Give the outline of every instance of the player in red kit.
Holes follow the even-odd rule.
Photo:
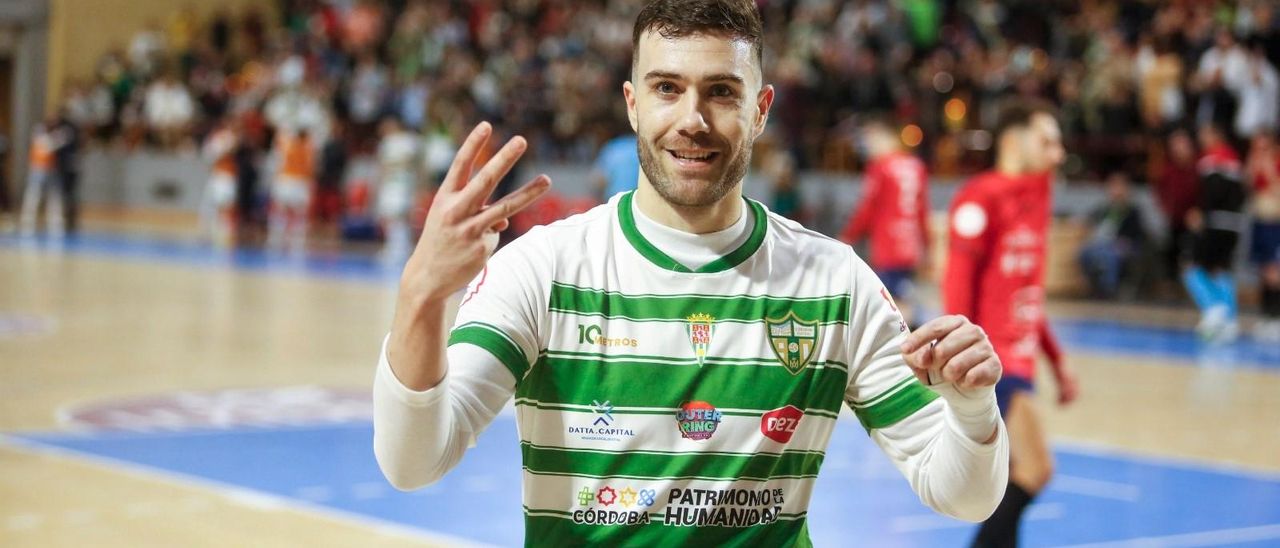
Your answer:
[[[1003,375],[997,386],[997,401],[1011,437],[1010,482],[1000,506],[979,530],[973,546],[1016,546],[1022,511],[1050,480],[1054,463],[1032,395],[1038,353],[1045,353],[1058,380],[1059,402],[1064,405],[1075,399],[1078,390],[1074,374],[1067,366],[1044,314],[1044,273],[1053,173],[1065,156],[1058,124],[1049,106],[1036,102],[1015,102],[1004,108],[995,133],[997,150],[996,169],[980,174],[967,182],[956,196],[949,214],[950,241],[946,271],[942,284],[945,313],[965,315],[987,332],[1003,365]]]
[[[926,261],[929,248],[927,178],[928,174],[923,161],[902,150],[896,129],[887,119],[872,117],[862,123],[860,136],[870,160],[865,171],[862,196],[858,207],[849,219],[840,236],[841,240],[851,245],[870,235],[871,244],[870,265],[898,303],[905,320],[913,324],[916,309],[912,285],[916,272]]]

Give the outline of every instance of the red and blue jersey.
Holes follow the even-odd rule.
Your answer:
[[[924,257],[928,247],[927,169],[917,157],[901,152],[895,152],[877,158],[868,165],[864,179],[864,191],[859,206],[850,218],[841,234],[841,240],[851,244],[870,234],[871,243],[870,265],[878,272],[915,268]]]
[[[1044,311],[1044,276],[1048,231],[1051,215],[1051,174],[1013,176],[987,171],[966,183],[955,198],[949,214],[950,240],[946,272],[942,282],[943,302],[945,313],[964,315],[986,331],[1004,367],[1005,374],[1032,380],[1035,374],[1037,350],[1043,350],[1055,364],[1060,356],[1058,346],[1048,327]]]

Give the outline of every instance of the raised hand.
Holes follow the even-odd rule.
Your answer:
[[[901,347],[905,360],[919,379],[927,385],[948,382],[961,390],[970,390],[993,386],[999,380],[1002,370],[1001,364],[984,331],[962,315],[950,315],[937,318],[926,323],[909,335]]]
[[[508,226],[510,217],[528,206],[549,189],[552,181],[542,174],[493,204],[485,204],[497,184],[511,169],[526,150],[528,144],[521,136],[513,137],[490,159],[482,166],[475,165],[477,157],[492,135],[493,129],[486,121],[474,128],[457,153],[445,178],[437,192],[424,224],[422,235],[402,274],[400,291],[428,301],[441,300],[466,286],[482,269],[497,243],[497,234]]]

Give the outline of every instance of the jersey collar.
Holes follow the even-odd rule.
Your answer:
[[[718,273],[734,268],[754,254],[763,244],[767,230],[767,215],[763,207],[757,202],[743,197],[754,217],[753,227],[747,239],[741,246],[696,270],[692,270],[671,258],[646,239],[637,228],[632,208],[633,190],[622,195],[617,204],[619,221],[624,236],[636,251],[653,264],[663,269],[683,273]]]

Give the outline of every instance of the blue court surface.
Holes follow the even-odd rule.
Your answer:
[[[437,484],[413,493],[396,492],[382,477],[372,456],[372,431],[368,421],[324,425],[151,432],[21,433],[0,441],[75,455],[179,479],[357,516],[376,523],[505,546],[522,544],[519,454],[514,419],[501,415],[454,471]],[[1057,446],[1058,476],[1029,512],[1022,537],[1028,547],[1118,543],[1166,546],[1280,546],[1280,475],[1067,445]],[[810,529],[817,546],[964,546],[974,526],[935,515],[917,501],[904,480],[851,419],[835,431],[810,509]],[[0,237],[0,247],[54,251],[83,256],[200,268],[231,269],[275,275],[334,278],[394,287],[397,269],[370,256],[334,252],[290,258],[254,250],[219,252],[191,242],[87,234],[57,245],[42,241]],[[1099,355],[1137,356],[1160,359],[1175,367],[1212,367],[1280,371],[1280,348],[1245,339],[1231,345],[1206,347],[1189,330],[1156,328],[1096,319],[1069,319],[1054,322],[1068,349]]]
[[[409,494],[393,490],[382,477],[372,456],[372,427],[365,422],[309,428],[220,430],[167,433],[26,434],[9,438],[11,442],[129,464],[177,476],[270,495],[408,527],[506,547],[522,544],[519,453],[514,419],[501,415],[454,471],[437,484]],[[1059,447],[1059,474],[1050,488],[1029,511],[1023,537],[1027,546],[1055,546],[1142,540],[1164,546],[1280,546],[1280,476]],[[836,430],[810,508],[810,531],[817,546],[963,546],[974,526],[935,515],[916,500],[906,483],[852,419]]]

